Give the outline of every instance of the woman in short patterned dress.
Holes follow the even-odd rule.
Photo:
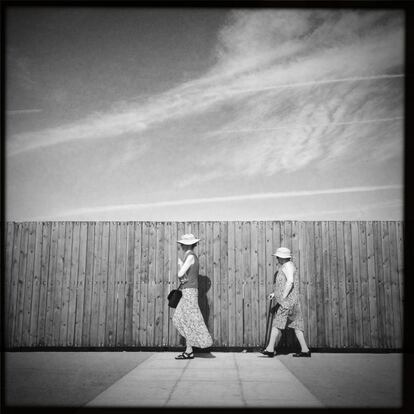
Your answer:
[[[272,255],[277,257],[280,266],[278,270],[274,287],[274,292],[269,295],[269,299],[275,299],[279,305],[273,321],[270,340],[267,346],[261,353],[273,358],[275,354],[274,349],[277,345],[281,337],[283,328],[293,328],[301,347],[301,351],[292,355],[295,357],[310,357],[311,353],[306,343],[303,332],[304,330],[304,323],[300,305],[300,301],[298,288],[299,284],[296,275],[296,270],[295,266],[291,260],[291,254],[289,248],[281,247]]]
[[[207,348],[211,346],[213,342],[210,334],[204,322],[204,320],[198,305],[198,284],[199,264],[198,259],[193,250],[200,239],[196,239],[193,234],[185,234],[178,242],[184,255],[183,260],[179,259],[178,262],[179,268],[178,275],[181,284],[182,296],[173,315],[173,322],[176,328],[179,332],[186,340],[186,350],[181,354],[176,357],[176,359],[194,359],[193,346],[200,348]]]

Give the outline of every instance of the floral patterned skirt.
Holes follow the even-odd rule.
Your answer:
[[[175,327],[182,336],[186,338],[186,344],[192,346],[200,348],[207,348],[211,346],[213,342],[210,334],[206,326],[198,304],[198,289],[194,288],[189,288],[185,289],[182,289],[182,296],[179,303],[176,308],[172,319]]]
[[[298,329],[304,332],[304,323],[299,300],[289,307],[279,306],[273,321],[272,326],[281,329],[289,328]]]

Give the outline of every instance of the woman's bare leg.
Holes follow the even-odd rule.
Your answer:
[[[293,329],[295,330],[295,334],[300,344],[301,348],[301,352],[309,352],[309,349],[306,343],[304,336],[303,331],[302,331],[298,329]]]
[[[277,345],[280,339],[282,334],[281,330],[275,327],[272,327],[271,334],[268,345],[267,346],[265,350],[268,352],[274,352],[274,349]]]

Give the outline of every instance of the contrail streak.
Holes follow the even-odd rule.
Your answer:
[[[278,127],[270,128],[245,129],[225,130],[217,131],[212,133],[212,135],[224,134],[229,133],[257,132],[262,131],[271,131],[278,130],[291,129],[301,127],[315,127],[336,126],[358,124],[364,124],[382,122],[390,122],[404,119],[404,117],[396,117],[392,118],[383,118],[367,120],[358,121],[336,122],[317,124],[295,124]]]
[[[6,114],[11,116],[14,115],[28,114],[35,113],[39,113],[43,111],[42,109],[22,109],[20,110],[12,110],[6,111]]]
[[[277,193],[260,193],[235,196],[204,198],[167,201],[148,203],[131,204],[104,206],[89,208],[82,208],[64,212],[58,216],[70,216],[88,214],[92,213],[117,211],[159,207],[176,206],[210,203],[257,200],[282,198],[311,196],[363,192],[367,192],[391,190],[398,190],[402,189],[402,185],[386,185],[384,186],[364,186],[358,187],[336,188],[321,190],[281,192]],[[46,218],[36,218],[34,220],[43,220]]]
[[[260,88],[240,89],[231,89],[231,93],[240,93],[257,92],[282,88],[289,88],[296,87],[311,86],[315,85],[336,83],[349,82],[368,80],[388,79],[393,78],[400,78],[406,76],[403,74],[385,74],[381,75],[355,77],[332,79],[318,80],[303,82],[283,84]]]

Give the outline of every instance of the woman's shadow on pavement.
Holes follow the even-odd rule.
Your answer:
[[[206,325],[208,327],[209,316],[210,314],[210,309],[207,296],[207,292],[211,287],[211,280],[206,276],[202,275],[198,275],[198,301],[199,307]],[[197,357],[206,358],[215,358],[215,356],[211,354],[210,348],[201,349],[199,348],[194,348],[194,351]]]

